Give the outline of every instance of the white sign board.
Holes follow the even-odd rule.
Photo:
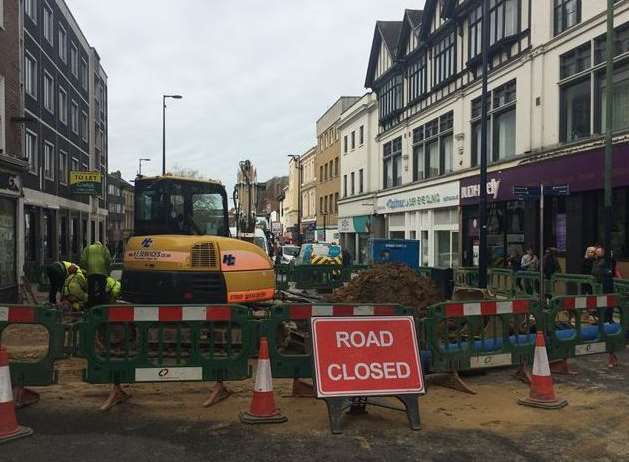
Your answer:
[[[384,196],[378,197],[377,202],[376,209],[378,213],[394,213],[418,210],[428,210],[437,208],[454,207],[459,205],[459,182],[451,182],[446,184],[430,187],[426,187]]]

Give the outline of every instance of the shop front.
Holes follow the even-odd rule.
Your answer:
[[[518,201],[513,193],[513,186],[538,186],[542,183],[545,187],[568,185],[569,196],[546,197],[544,213],[544,246],[557,248],[564,272],[580,273],[586,247],[604,242],[603,163],[603,148],[513,167],[489,173],[487,185],[488,207],[487,236],[489,252],[489,264],[494,267],[505,267],[508,256],[520,254],[531,246],[539,255],[539,200]],[[622,270],[629,271],[629,236],[627,232],[629,225],[629,144],[615,145],[613,176],[614,223],[612,229],[612,250]],[[468,266],[477,265],[479,229],[478,216],[478,206],[480,191],[479,176],[461,179],[460,190],[462,213],[462,264]]]
[[[385,236],[390,239],[409,239],[421,241],[421,261],[423,266],[444,267],[454,267],[458,265],[459,257],[458,253],[459,245],[459,181],[454,181],[438,185],[380,194],[377,199],[376,213],[384,218],[385,224]]]
[[[341,236],[340,243],[343,248],[348,250],[351,256],[354,264],[368,264],[369,237],[374,237],[372,225],[373,217],[370,215],[358,215],[360,216],[343,217],[339,217],[338,230]]]
[[[22,196],[20,176],[9,172],[0,171],[0,303],[17,303],[19,280],[21,269],[18,243],[23,241],[18,239],[21,229],[19,225]]]

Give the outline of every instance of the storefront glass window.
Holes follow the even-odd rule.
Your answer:
[[[613,130],[620,130],[629,127],[629,65],[626,65],[621,68],[614,70],[613,113]],[[604,133],[607,127],[606,120],[606,97],[605,74],[603,73],[597,77],[597,121],[600,120],[597,124],[597,128],[600,133]]]
[[[507,159],[515,156],[515,144],[516,122],[516,113],[515,108],[501,113],[495,116],[494,121],[493,160],[496,161]]]
[[[0,198],[0,289],[15,287],[16,283],[16,239],[15,230],[16,226],[15,215],[16,211],[15,206],[15,200],[12,199]]]

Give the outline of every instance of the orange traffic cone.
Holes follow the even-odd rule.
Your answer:
[[[530,393],[529,397],[518,400],[518,404],[547,409],[558,409],[568,405],[567,401],[556,397],[546,349],[544,336],[541,331],[537,331],[534,360],[530,388]]]
[[[240,418],[241,422],[249,424],[266,423],[281,423],[287,421],[287,417],[282,415],[275,405],[272,381],[272,375],[269,357],[268,345],[268,341],[266,337],[261,337],[260,343],[256,374],[256,379],[251,406],[249,412],[240,412]]]
[[[13,399],[9,365],[9,359],[7,351],[0,346],[0,444],[23,437],[28,436],[33,434],[33,430],[29,428],[18,425],[15,412],[15,405]]]

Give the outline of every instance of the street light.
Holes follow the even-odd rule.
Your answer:
[[[166,111],[166,98],[176,99],[180,99],[184,98],[180,95],[163,95],[163,163],[162,174],[165,175],[166,173],[166,153],[165,146],[166,134],[165,125],[166,115],[165,117]]]
[[[302,206],[301,189],[303,166],[301,162],[301,157],[298,155],[288,155],[293,161],[297,163],[298,173],[299,171],[298,178],[298,210],[297,225],[298,229],[297,238],[297,245],[302,245],[301,230],[301,218],[302,210],[301,212]]]
[[[141,176],[142,174],[142,162],[149,162],[152,160],[149,158],[139,158],[139,165],[138,176]]]

